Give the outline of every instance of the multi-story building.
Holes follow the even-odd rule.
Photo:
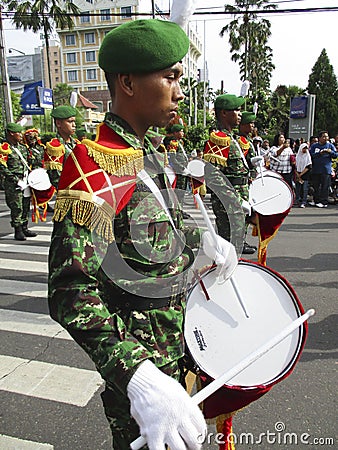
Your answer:
[[[42,66],[43,78],[44,82],[44,86],[53,89],[57,84],[62,82],[62,70],[61,59],[60,46],[56,41],[52,40],[49,43],[49,68],[48,65],[46,45],[41,48]],[[49,85],[51,80],[51,86]],[[48,77],[50,73],[50,78]]]
[[[109,94],[103,71],[98,67],[98,52],[103,39],[107,32],[120,24],[140,17],[140,0],[74,0],[73,2],[80,8],[82,15],[74,19],[75,27],[71,30],[57,30],[60,38],[62,77],[61,82],[66,83],[79,91],[95,104],[97,105],[100,111],[106,111],[109,107]],[[202,45],[195,28],[189,26],[190,50],[183,62],[185,76],[198,79],[197,60],[201,53]]]

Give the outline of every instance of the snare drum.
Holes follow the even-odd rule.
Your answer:
[[[47,212],[47,205],[54,195],[56,191],[55,187],[51,183],[47,171],[43,168],[38,168],[31,171],[28,175],[28,183],[32,190],[32,202],[33,206],[32,219],[33,222],[37,223],[40,218],[41,222],[46,220]],[[42,208],[42,213],[41,215],[38,208]]]
[[[285,212],[292,207],[293,201],[293,193],[288,184],[281,178],[274,176],[266,175],[268,176],[258,177],[253,180],[249,187],[249,202],[253,210],[263,215],[269,215],[280,214]]]
[[[277,334],[285,327],[303,314],[303,308],[291,286],[277,273],[266,267],[259,264],[241,260],[236,269],[233,276],[249,317],[246,317],[239,301],[231,279],[219,285],[213,268],[201,277],[210,298],[209,302],[199,283],[194,286],[188,297],[184,333],[186,344],[193,359],[202,373],[201,380],[203,385],[208,383],[233,367]],[[283,341],[236,376],[204,402],[204,416],[210,418],[229,413],[245,406],[258,398],[291,373],[301,353],[307,333],[307,325],[305,323]]]

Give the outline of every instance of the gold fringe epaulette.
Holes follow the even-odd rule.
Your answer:
[[[57,222],[62,222],[70,210],[73,223],[87,227],[90,231],[94,231],[105,240],[109,243],[115,241],[112,221],[114,213],[113,209],[109,204],[105,202],[102,204],[95,203],[92,195],[82,191],[66,190],[62,190],[58,192],[55,204],[53,220]]]
[[[50,141],[46,143],[46,149],[47,153],[51,156],[58,157],[62,156],[65,152],[65,148],[63,144],[61,144],[59,140],[56,138],[55,138]]]
[[[61,163],[54,161],[45,161],[44,164],[44,168],[47,170],[57,170],[62,171],[63,165]]]
[[[223,167],[227,167],[227,159],[220,155],[219,155],[212,153],[206,153],[205,155],[204,153],[203,159],[213,164],[217,164],[223,166]]]
[[[210,135],[210,141],[215,144],[224,147],[229,147],[230,145],[231,140],[230,136],[224,135],[226,136],[220,136],[215,133],[217,132],[212,132]]]
[[[1,145],[0,146],[0,153],[5,154],[3,155],[8,155],[12,153],[12,151],[8,143],[6,142]]]
[[[250,147],[250,143],[245,137],[241,136],[240,136],[238,140],[240,146],[242,150],[248,150]]]
[[[144,168],[143,153],[142,149],[136,150],[132,147],[124,149],[114,149],[106,147],[88,139],[84,139],[82,142],[86,147],[89,155],[100,167],[102,169],[111,175],[122,176],[132,176]]]

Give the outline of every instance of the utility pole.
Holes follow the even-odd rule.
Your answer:
[[[0,75],[1,79],[0,82],[2,97],[3,97],[2,108],[3,128],[6,128],[8,123],[13,122],[13,116],[11,96],[10,87],[8,76],[8,71],[6,57],[4,32],[3,28],[2,15],[2,8],[0,4]]]

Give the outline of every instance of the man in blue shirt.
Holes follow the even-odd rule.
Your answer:
[[[338,157],[338,154],[333,144],[329,142],[329,136],[327,131],[321,131],[318,136],[318,142],[311,145],[310,149],[310,153],[312,160],[312,173],[311,178],[314,190],[313,206],[316,206],[320,208],[327,207],[328,203],[329,190],[331,178],[332,164],[332,159]]]

